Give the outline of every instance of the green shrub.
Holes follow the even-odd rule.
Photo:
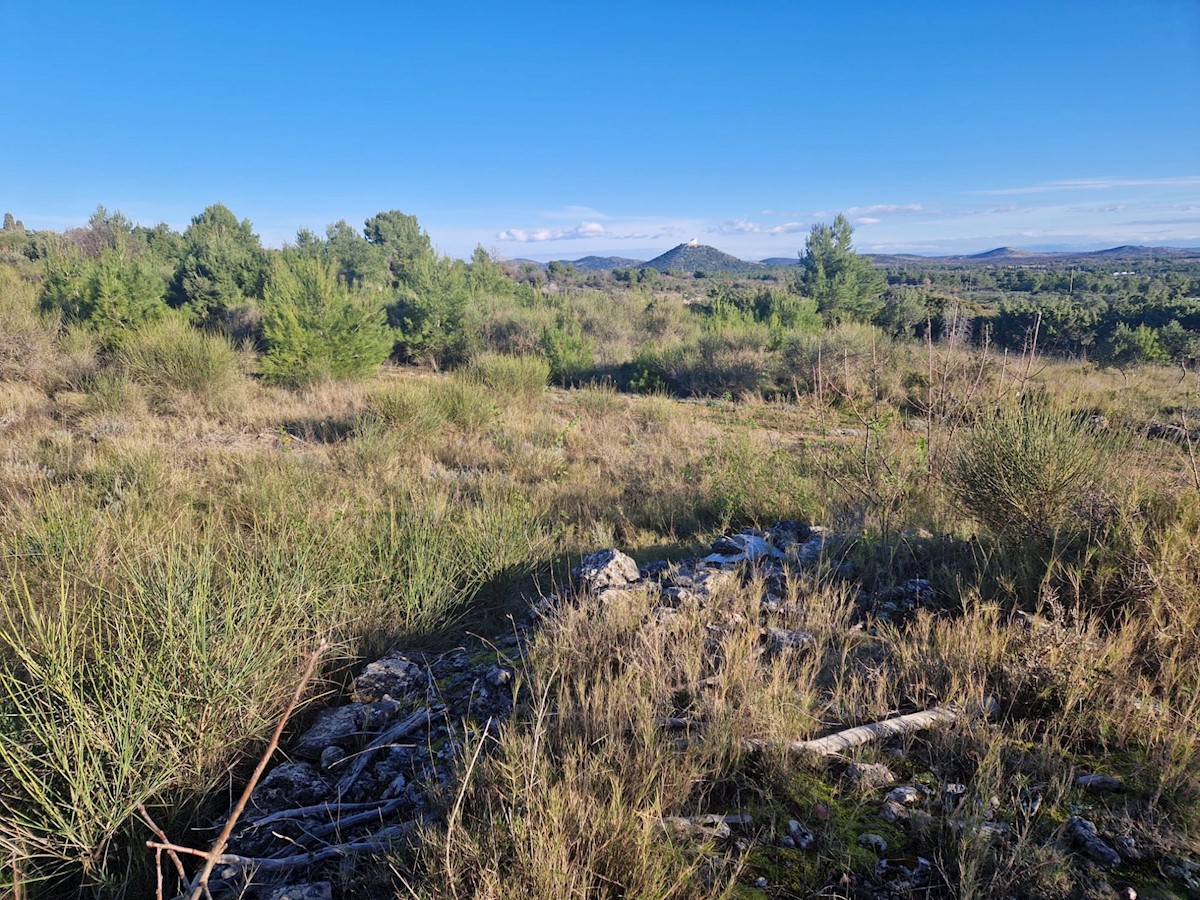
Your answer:
[[[549,360],[553,379],[558,385],[571,386],[579,384],[595,371],[594,343],[581,332],[577,326],[571,326],[561,321],[556,327],[544,329],[542,337],[542,346]]]
[[[1044,541],[1066,526],[1100,484],[1105,468],[1105,447],[1089,432],[1086,418],[1056,410],[1045,402],[1008,408],[978,422],[960,445],[947,470],[946,478],[958,504],[1004,542]]]
[[[237,353],[226,337],[199,331],[177,318],[171,317],[147,324],[122,336],[113,356],[117,371],[148,387],[162,399],[166,394],[181,394],[208,401],[222,398],[240,381],[241,375]]]
[[[472,359],[466,371],[470,378],[505,396],[536,397],[544,391],[550,376],[550,365],[545,359],[535,356],[513,356],[498,354],[483,354]]]
[[[362,377],[375,371],[388,355],[393,345],[393,337],[387,326],[384,308],[366,291],[351,288],[337,278],[335,266],[314,258],[300,257],[288,262],[276,261],[264,294],[262,331],[268,349],[260,365],[260,373],[269,381],[294,385],[307,384],[324,380]]]

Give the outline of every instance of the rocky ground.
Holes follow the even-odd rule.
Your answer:
[[[322,900],[338,896],[347,861],[411,842],[422,825],[444,816],[465,756],[524,700],[520,686],[525,644],[542,619],[566,602],[609,602],[621,591],[652,591],[657,597],[652,618],[661,624],[684,607],[711,607],[714,639],[729,622],[716,598],[751,579],[762,586],[762,653],[803,655],[819,642],[815,635],[770,624],[789,601],[788,581],[820,567],[828,577],[854,581],[853,567],[830,563],[829,547],[848,539],[796,522],[781,522],[770,528],[721,537],[705,557],[643,565],[614,549],[585,556],[569,591],[541,599],[510,634],[435,656],[395,650],[361,669],[345,702],[320,711],[308,729],[287,745],[253,793],[212,882],[213,892],[269,900]],[[957,895],[929,849],[940,835],[952,834],[999,846],[1028,840],[1047,785],[1030,784],[1009,807],[996,796],[981,805],[962,782],[938,774],[919,746],[895,736],[874,743],[873,763],[834,753],[809,766],[810,781],[785,811],[735,808],[700,816],[664,818],[657,824],[661,838],[708,857],[713,874],[739,865],[745,890],[765,896],[800,896],[786,887],[833,829],[851,830],[854,851],[822,897],[948,897]],[[1132,831],[1105,831],[1089,818],[1087,799],[1118,796],[1129,789],[1120,777],[1075,768],[1065,775],[1083,802],[1052,831],[1056,849],[1089,867],[1101,896],[1135,898],[1148,870],[1171,891],[1148,896],[1200,897],[1200,860],[1156,855],[1142,847]],[[872,591],[858,590],[852,627],[866,630],[906,621],[922,608],[945,614],[948,608],[927,579],[913,578]],[[659,724],[685,739],[705,727],[681,708]]]

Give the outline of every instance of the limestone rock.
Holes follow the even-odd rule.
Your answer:
[[[629,556],[616,549],[607,549],[587,554],[572,573],[580,589],[596,593],[612,588],[625,588],[637,582],[640,576],[636,562]]]

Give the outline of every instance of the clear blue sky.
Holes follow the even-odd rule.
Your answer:
[[[416,215],[442,251],[464,256],[479,242],[510,257],[573,258],[594,252],[646,257],[693,237],[744,257],[795,254],[812,223],[847,210],[860,248],[933,253],[997,246],[1093,248],[1121,243],[1200,245],[1200,0],[1128,2],[720,2],[385,2],[336,6],[303,2],[5,2],[0,3],[0,56],[7,74],[0,98],[0,206],[33,227],[63,228],[82,222],[99,202],[147,225],[163,220],[180,229],[208,203],[223,201],[274,245],[343,217],[357,226],[375,211],[396,208]]]

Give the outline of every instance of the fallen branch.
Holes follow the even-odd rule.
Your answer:
[[[395,726],[379,735],[363,750],[355,756],[353,766],[338,780],[335,797],[340,800],[351,787],[366,768],[376,752],[428,724],[437,710],[433,708],[426,708],[417,711]]]
[[[381,821],[387,816],[409,801],[405,798],[397,798],[375,808],[336,819],[326,824],[305,830],[304,834],[294,840],[292,845],[303,847],[309,841],[323,840],[326,836],[375,820]]]
[[[885,739],[926,729],[935,725],[955,721],[967,711],[955,705],[948,705],[851,728],[817,739],[796,741],[787,745],[789,752],[799,755],[808,754],[822,756],[834,755],[875,740]],[[781,742],[752,740],[747,742],[748,747],[755,750],[777,745]],[[993,698],[987,698],[980,708],[990,716],[997,712],[997,704]]]
[[[386,851],[398,840],[406,836],[430,817],[425,817],[390,826],[357,841],[325,847],[319,850],[278,858],[257,858],[225,853],[216,859],[216,864],[224,867],[221,873],[221,878],[229,878],[248,868],[256,872],[276,872],[303,866],[310,866],[329,860],[357,853]]]
[[[208,894],[208,881],[217,862],[222,856],[232,833],[280,740],[283,730],[303,695],[312,676],[320,656],[328,646],[328,641],[323,638],[310,656],[305,670],[283,715],[278,722],[270,740],[235,807],[228,818],[221,832],[206,856],[206,863],[189,885],[187,893],[189,900],[196,900]]]
[[[377,809],[393,802],[389,800],[380,800],[365,802],[340,804],[329,802],[286,810],[279,811],[247,823],[247,827],[257,829],[280,821],[300,819],[323,814],[332,821],[346,813],[357,813],[364,810]]]

